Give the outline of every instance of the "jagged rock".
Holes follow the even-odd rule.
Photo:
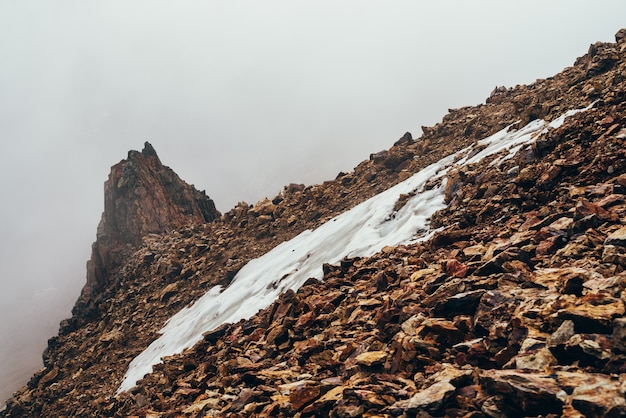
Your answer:
[[[612,340],[613,348],[622,352],[626,352],[626,318],[616,318],[613,322]]]
[[[626,247],[626,227],[622,227],[608,235],[605,241],[605,245],[611,245],[615,246]]]
[[[129,151],[127,159],[113,166],[104,187],[105,191],[105,205],[101,220],[98,226],[96,242],[92,245],[92,255],[87,265],[87,281],[73,311],[76,316],[93,316],[94,306],[102,296],[106,288],[115,284],[112,275],[114,269],[122,264],[129,252],[127,246],[137,247],[144,236],[153,233],[161,233],[194,223],[215,221],[220,215],[212,200],[203,192],[197,190],[180,179],[170,168],[163,165],[151,144],[146,142],[143,151]]]
[[[605,245],[602,252],[602,262],[607,263],[616,264],[622,267],[626,267],[626,246]]]
[[[575,334],[574,322],[570,320],[565,320],[553,334],[547,339],[547,343],[548,347],[556,347],[561,345],[565,345],[570,338]]]
[[[557,372],[557,379],[565,383],[565,393],[572,393],[567,397],[573,408],[581,413],[586,417],[624,416],[626,409],[626,401],[624,398],[624,393],[622,380],[596,374],[591,374],[567,372]]]
[[[372,352],[368,352],[360,354],[356,358],[356,363],[365,366],[370,367],[383,365],[388,354],[384,351],[374,351]]]
[[[455,391],[455,387],[448,382],[438,382],[417,393],[410,398],[406,404],[406,409],[408,412],[415,413],[421,411],[425,411],[435,413],[441,408],[444,403]]]
[[[561,414],[564,402],[559,397],[560,388],[553,379],[540,374],[531,373],[512,370],[495,370],[487,372],[483,372],[480,376],[481,383],[487,392],[501,396],[502,402],[498,408],[507,416],[515,415],[532,416],[551,414]]]
[[[394,143],[394,146],[398,146],[404,144],[411,143],[413,140],[412,136],[410,132],[406,132],[399,140]]]
[[[522,343],[519,351],[512,361],[516,369],[541,370],[545,370],[548,368],[557,364],[557,360],[546,346],[546,342],[530,337],[525,339]]]

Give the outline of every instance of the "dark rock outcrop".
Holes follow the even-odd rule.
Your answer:
[[[97,313],[95,306],[102,296],[105,289],[115,284],[116,278],[111,274],[115,268],[123,264],[130,251],[140,245],[143,237],[151,233],[156,234],[167,232],[190,224],[214,221],[221,216],[214,203],[204,192],[199,191],[179,178],[175,172],[162,164],[156,152],[150,143],[146,142],[142,151],[130,151],[126,159],[113,166],[104,187],[104,210],[97,232],[97,237],[92,247],[92,255],[87,264],[87,282],[73,311],[73,315],[90,317]]]

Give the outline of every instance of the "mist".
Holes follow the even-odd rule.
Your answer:
[[[39,368],[47,339],[56,334],[60,320],[67,318],[85,280],[85,265],[103,207],[103,185],[111,166],[150,140],[163,162],[200,190],[205,190],[223,213],[240,201],[251,203],[275,195],[288,183],[316,184],[335,177],[339,171],[349,171],[371,153],[388,148],[408,130],[417,138],[423,125],[435,125],[451,108],[482,103],[496,85],[513,86],[548,77],[569,66],[595,41],[614,41],[614,33],[624,25],[626,5],[623,1],[529,1],[517,4],[493,1],[388,2],[360,1],[243,1],[227,2],[205,1],[38,1],[0,2],[0,193],[0,247],[2,292],[0,296],[0,400],[4,400]]]

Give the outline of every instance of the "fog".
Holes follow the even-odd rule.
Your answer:
[[[2,292],[0,298],[0,399],[5,399],[41,367],[41,352],[63,318],[67,318],[85,280],[85,266],[103,207],[103,184],[111,166],[150,140],[163,162],[212,198],[223,213],[239,201],[253,202],[274,195],[289,182],[312,184],[334,178],[339,171],[347,171],[374,152],[390,147],[406,130],[419,137],[422,125],[434,125],[452,108],[480,104],[496,85],[512,86],[551,76],[572,63],[595,41],[614,41],[614,33],[624,25],[625,1],[529,1],[516,3],[491,1],[339,1],[127,1],[5,1],[0,2],[0,251]]]

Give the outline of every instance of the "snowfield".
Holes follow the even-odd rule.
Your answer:
[[[202,297],[170,318],[160,332],[161,336],[131,362],[117,393],[125,392],[133,388],[142,377],[152,371],[152,366],[161,362],[162,357],[180,353],[202,339],[204,333],[226,323],[232,323],[252,316],[272,303],[282,293],[289,289],[296,290],[309,278],[323,279],[322,264],[337,263],[346,257],[371,256],[386,246],[394,246],[428,239],[434,232],[429,225],[429,218],[444,206],[445,175],[453,165],[457,167],[478,162],[487,157],[502,152],[491,164],[497,164],[512,157],[519,150],[548,129],[560,126],[566,117],[590,107],[571,111],[550,123],[537,119],[520,129],[509,131],[509,127],[427,167],[406,180],[332,219],[316,229],[304,231],[294,238],[279,245],[264,255],[247,263],[238,273],[227,288],[213,287]],[[400,210],[394,213],[393,209],[400,195],[415,193]],[[437,187],[426,190],[425,185],[431,179],[442,179]]]

